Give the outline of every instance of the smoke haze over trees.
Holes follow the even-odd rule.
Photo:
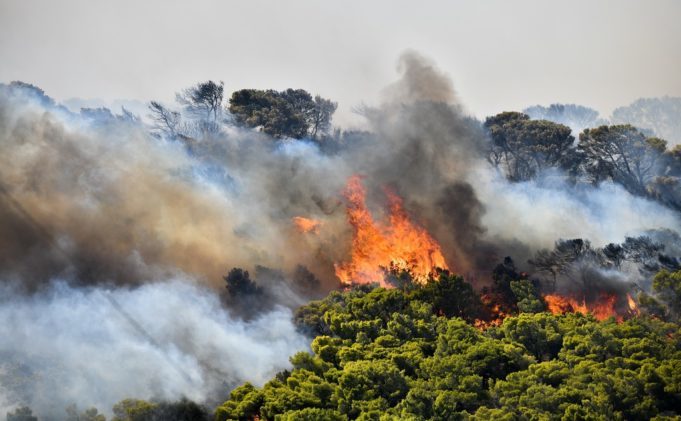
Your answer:
[[[589,412],[639,418],[663,411],[677,411],[678,324],[678,287],[681,217],[681,153],[663,134],[674,130],[657,123],[639,127],[633,120],[610,125],[585,107],[556,105],[500,113],[482,122],[468,115],[449,78],[431,61],[410,50],[399,59],[400,78],[385,89],[384,103],[362,108],[366,131],[345,131],[332,126],[337,103],[301,89],[272,90],[242,89],[227,93],[223,83],[208,80],[179,91],[173,104],[150,101],[148,117],[102,108],[69,111],[36,86],[18,82],[0,85],[0,322],[3,337],[13,339],[0,345],[0,408],[18,418],[32,416],[20,407],[29,406],[39,418],[75,403],[72,414],[94,406],[107,415],[131,420],[137,412],[161,418],[170,411],[205,415],[200,405],[217,406],[221,419],[260,416],[353,418],[388,411],[394,417],[445,418],[466,412],[483,418],[492,414],[521,412],[520,395],[537,414]],[[449,268],[421,287],[403,273],[387,273],[391,291],[364,286],[338,293],[337,265],[349,259],[354,232],[347,219],[344,185],[357,174],[366,188],[366,208],[379,220],[389,220],[386,192],[399,196],[406,216],[436,241]],[[545,294],[591,290],[616,296],[616,313],[633,319],[620,325],[579,316],[548,316]],[[593,407],[579,409],[590,372],[616,390],[599,394]],[[644,313],[660,318],[638,319],[626,307],[626,293],[632,293]],[[535,393],[553,397],[545,406],[530,394],[544,371],[551,377]],[[678,115],[650,106],[644,115]],[[307,218],[313,228],[300,230],[295,218]],[[628,381],[646,394],[623,390]],[[542,340],[526,339],[525,325]],[[626,120],[640,117],[622,112],[614,113]],[[585,307],[600,297],[584,296]],[[565,372],[579,363],[586,371]],[[303,305],[332,291],[326,299]],[[452,369],[461,375],[447,381]],[[309,337],[316,335],[308,355]]]

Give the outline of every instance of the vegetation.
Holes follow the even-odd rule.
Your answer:
[[[337,108],[337,104],[319,96],[312,97],[309,93],[301,89],[288,89],[284,91],[244,89],[233,93],[230,99],[229,109],[238,124],[248,127],[261,127],[262,131],[276,138],[289,137],[299,139],[308,136],[314,139],[329,132],[331,117]]]
[[[296,313],[296,321],[301,330],[316,335],[311,344],[312,353],[302,352],[291,357],[292,370],[280,373],[260,388],[247,383],[233,390],[229,399],[216,410],[216,420],[247,419],[383,420],[522,419],[611,419],[632,420],[679,416],[681,411],[681,328],[658,317],[639,316],[618,324],[613,318],[600,323],[591,317],[578,314],[554,315],[541,312],[543,306],[530,282],[510,281],[511,288],[517,293],[517,315],[507,318],[499,325],[482,330],[473,326],[474,319],[485,312],[484,306],[472,288],[459,277],[440,271],[438,278],[423,286],[407,285],[398,289],[359,287],[342,292],[333,292],[326,298],[301,307]],[[666,303],[678,303],[681,272],[662,272],[655,282]]]
[[[629,105],[616,108],[613,112],[612,121],[619,124],[631,124],[646,130],[650,130],[656,135],[678,144],[681,140],[681,120],[679,116],[681,113],[681,97],[672,97],[667,96],[659,98],[640,98]]]
[[[526,114],[515,112],[504,112],[487,118],[484,124],[490,139],[486,159],[509,180],[515,182],[523,182],[537,178],[544,172],[553,170],[566,175],[571,183],[586,182],[597,185],[607,181],[620,185],[633,195],[654,199],[675,210],[681,210],[681,146],[668,149],[666,140],[649,136],[647,132],[628,124],[586,128],[580,134],[576,143],[569,127],[546,120],[533,120]],[[555,113],[561,108],[556,106],[554,110],[532,107],[531,111],[538,115]]]
[[[661,166],[666,148],[666,142],[658,138],[646,137],[641,131],[630,125],[618,125],[614,126],[603,126],[593,129],[586,129],[580,136],[579,148],[583,153],[583,163],[586,173],[595,184],[607,179],[612,180],[623,186],[632,194],[643,195],[647,194],[647,188],[656,175],[660,175],[663,170]]]
[[[568,126],[572,128],[573,132],[579,132],[586,128],[600,126],[606,124],[605,120],[599,117],[599,113],[595,110],[584,106],[573,104],[552,104],[547,107],[537,105],[526,108],[523,112],[535,120],[547,120]]]
[[[546,120],[532,120],[525,114],[514,112],[505,112],[486,119],[484,126],[488,130],[491,140],[488,156],[489,163],[501,170],[510,181],[526,181],[536,177],[540,172],[554,167],[568,170],[577,163],[574,146],[574,138],[569,127]]]

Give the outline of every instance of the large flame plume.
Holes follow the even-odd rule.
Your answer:
[[[334,265],[336,274],[343,284],[362,283],[379,283],[383,286],[387,286],[384,279],[385,272],[388,268],[409,270],[416,281],[423,282],[435,268],[448,269],[439,244],[421,227],[412,222],[403,207],[401,198],[389,189],[385,191],[389,205],[389,217],[385,223],[375,221],[366,205],[366,190],[359,175],[354,175],[348,181],[344,194],[347,201],[347,217],[353,229],[350,261]]]

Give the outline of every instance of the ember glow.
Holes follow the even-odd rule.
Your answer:
[[[360,176],[355,175],[350,178],[344,192],[347,202],[347,212],[348,220],[353,229],[350,261],[335,265],[335,273],[342,283],[348,285],[354,283],[379,283],[383,286],[387,286],[384,280],[384,273],[387,268],[405,269],[411,272],[415,280],[423,282],[435,268],[448,269],[439,244],[421,227],[412,222],[403,207],[401,198],[393,192],[385,191],[389,204],[389,216],[386,222],[375,221],[366,205],[366,190],[362,183]]]
[[[322,224],[322,222],[314,219],[298,216],[292,218],[292,222],[301,233],[318,233],[319,229]]]

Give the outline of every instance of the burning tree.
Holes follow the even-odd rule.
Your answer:
[[[348,220],[353,229],[353,235],[350,260],[336,265],[336,275],[346,285],[354,283],[377,283],[388,287],[384,279],[385,271],[391,268],[408,270],[417,282],[423,282],[436,268],[447,269],[447,265],[438,243],[429,235],[425,229],[413,223],[404,209],[401,198],[391,191],[386,191],[389,203],[389,217],[387,223],[379,223],[374,220],[366,204],[366,191],[359,176],[354,176],[349,179],[344,194],[348,203],[347,208]]]

